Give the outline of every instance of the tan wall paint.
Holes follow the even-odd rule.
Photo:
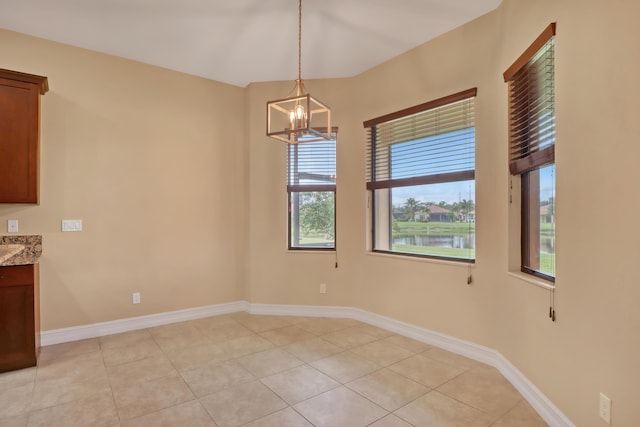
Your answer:
[[[638,86],[631,84],[640,65],[636,45],[640,32],[633,21],[640,11],[638,2],[626,1],[612,5],[597,1],[505,0],[498,10],[352,79],[309,83],[311,93],[333,106],[340,131],[338,141],[338,252],[341,268],[332,272],[332,256],[286,253],[285,147],[264,142],[264,101],[285,95],[290,87],[274,83],[251,86],[250,107],[256,116],[251,118],[250,225],[252,230],[249,290],[251,302],[354,306],[494,348],[501,352],[556,404],[578,426],[599,426],[598,399],[600,390],[613,399],[613,426],[635,426],[640,418],[638,399],[640,335],[635,331],[640,322],[638,275],[633,273],[640,251],[633,232],[633,215],[640,207],[633,188],[640,180],[640,171],[632,164],[639,156]],[[364,130],[364,120],[472,87],[477,87],[477,263],[472,269],[474,285],[466,286],[466,266],[367,254]],[[551,21],[559,23],[556,43],[557,123],[557,323],[548,320],[549,292],[509,273],[510,252],[518,249],[518,205],[508,206],[506,87],[501,74]],[[328,295],[318,295],[318,283],[328,282]]]
[[[558,32],[556,48],[557,162],[557,325],[542,320],[539,314],[546,301],[546,294],[539,295],[517,280],[507,279],[501,305],[509,307],[504,320],[510,327],[502,329],[498,347],[511,360],[580,426],[604,425],[597,416],[598,392],[602,391],[613,399],[613,426],[636,426],[640,421],[639,394],[640,372],[637,355],[640,350],[640,336],[636,330],[640,322],[638,274],[634,273],[640,251],[633,228],[634,219],[628,214],[640,208],[635,188],[640,179],[640,172],[635,164],[640,148],[636,142],[640,130],[638,102],[640,87],[629,83],[636,78],[640,63],[637,46],[640,35],[636,17],[640,15],[640,3],[633,1],[622,1],[615,4],[594,1],[536,2],[509,2],[501,12],[506,34],[514,34],[513,42],[504,44],[504,64],[525,38],[525,33],[543,21],[558,20]]]
[[[45,329],[62,327],[240,299],[261,303],[353,306],[498,349],[578,426],[603,426],[597,415],[598,391],[613,398],[613,426],[635,426],[640,418],[638,400],[640,336],[636,331],[640,321],[638,275],[634,273],[640,250],[634,239],[633,219],[640,206],[634,191],[640,171],[634,164],[639,155],[638,85],[631,85],[640,66],[636,46],[640,5],[631,0],[609,3],[591,0],[505,0],[498,10],[354,78],[306,82],[312,94],[331,105],[338,127],[338,270],[333,254],[290,253],[286,249],[285,145],[265,138],[265,101],[288,94],[292,82],[260,83],[241,89],[0,31],[4,67],[50,75],[52,90],[43,100],[43,197],[41,207],[0,206],[0,221],[18,217],[23,233],[42,233],[45,238],[42,279]],[[367,254],[364,120],[477,85],[477,264],[473,267],[474,285],[466,286],[466,266]],[[500,75],[551,20],[558,22],[556,75],[557,91],[557,234],[557,323],[547,319],[548,292],[508,274],[509,252],[517,247],[517,207],[509,207],[506,149],[506,87]],[[77,234],[59,233],[59,220],[82,217],[87,231]],[[190,219],[186,233],[173,232],[173,221],[186,215]],[[142,290],[144,305],[130,306],[130,292]],[[174,258],[176,241],[189,248],[189,256]],[[124,150],[145,160],[141,163],[119,155]],[[320,282],[328,283],[327,295],[317,293]],[[185,152],[176,149],[176,138],[189,149]],[[136,227],[124,224],[133,215]],[[220,182],[222,174],[234,177]],[[169,164],[175,169],[166,177]]]
[[[262,303],[324,305],[343,305],[349,300],[350,284],[350,270],[342,267],[342,246],[338,250],[339,269],[335,269],[336,253],[301,253],[287,250],[287,237],[286,144],[265,137],[266,101],[285,97],[293,87],[291,82],[272,83],[254,83],[249,86],[250,152],[250,165],[249,228],[251,237],[249,254],[250,260],[250,277],[247,297],[251,302]],[[339,127],[338,144],[338,157],[342,163],[338,166],[347,179],[350,167],[343,161],[344,157],[340,154],[345,145],[360,143],[346,131],[354,127],[349,123],[342,132],[342,124],[348,122],[343,117],[349,117],[351,82],[347,79],[305,82],[309,91],[332,108],[332,114],[339,119],[332,124]],[[350,209],[343,201],[342,190],[337,192],[337,207],[338,239],[346,245],[357,240],[343,238],[349,231],[340,225],[349,223],[343,219]],[[327,283],[328,292],[324,295],[319,294],[319,283]],[[361,169],[361,165],[354,163],[354,169]]]
[[[42,328],[47,330],[243,299],[243,290],[238,279],[243,269],[239,251],[244,250],[244,152],[243,89],[138,63],[0,30],[1,67],[48,76],[51,90],[42,98],[41,167],[41,206],[0,205],[0,224],[11,218],[20,220],[20,234],[42,234],[44,251],[41,261],[42,291]],[[61,233],[62,218],[84,220],[84,231],[80,233]],[[142,305],[131,305],[131,295],[135,290],[142,293]]]

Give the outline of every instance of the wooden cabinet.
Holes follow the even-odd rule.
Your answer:
[[[40,342],[39,289],[38,264],[0,267],[0,372],[24,368],[36,365]]]
[[[26,203],[37,204],[39,196],[39,135],[40,113],[40,98],[48,89],[48,81],[46,77],[39,76],[0,69],[0,203]]]

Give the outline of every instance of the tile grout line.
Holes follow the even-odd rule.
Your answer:
[[[430,357],[427,353],[439,347],[433,346],[418,351],[390,342],[383,342],[388,338],[401,335],[390,332],[387,336],[370,335],[366,332],[357,330],[368,323],[362,322],[355,323],[335,321],[331,318],[318,318],[308,317],[306,320],[257,331],[256,321],[259,317],[248,315],[236,318],[229,316],[232,321],[228,323],[241,326],[250,332],[250,334],[238,336],[223,334],[225,338],[218,342],[205,332],[209,330],[223,330],[227,328],[227,323],[212,327],[199,327],[195,324],[195,329],[203,338],[203,342],[217,346],[225,354],[225,360],[213,363],[217,366],[232,361],[249,373],[255,382],[260,384],[280,399],[286,406],[247,422],[247,424],[289,408],[313,425],[313,423],[297,410],[294,406],[335,390],[342,387],[382,410],[386,414],[368,424],[372,424],[392,414],[410,425],[410,422],[396,414],[400,410],[429,394],[435,391],[467,407],[489,414],[487,411],[462,401],[440,390],[441,388],[476,368],[483,365],[491,367],[491,365],[479,363],[475,366],[467,367],[461,366],[453,361],[443,361]],[[348,385],[368,376],[384,371],[388,370],[407,380],[426,388],[427,391],[392,411],[386,409],[357,390],[353,389]],[[264,379],[271,376],[281,374],[300,367],[311,369],[335,381],[336,385],[324,391],[314,395],[294,404],[289,404],[276,390],[265,384]],[[250,381],[241,381],[232,385],[227,385],[216,391],[201,397],[196,394],[192,386],[185,378],[182,371],[178,367],[177,362],[170,357],[170,350],[160,345],[158,337],[151,332],[150,328],[144,328],[154,343],[160,350],[162,357],[168,361],[172,369],[171,376],[175,373],[182,383],[189,391],[193,398],[152,411],[132,418],[128,420],[123,420],[116,400],[111,376],[105,356],[106,348],[101,337],[96,337],[100,354],[101,365],[107,376],[111,401],[114,406],[117,418],[120,424],[182,405],[188,402],[198,401],[199,405],[203,408],[210,420],[215,424],[215,420],[212,415],[202,403],[201,399],[223,390],[238,386]],[[443,382],[434,388],[428,386],[390,368],[415,356],[421,356],[434,363],[454,368],[463,368],[461,372]],[[341,355],[350,355],[358,359],[366,360],[373,365],[376,369],[361,374],[344,382],[313,366],[312,363]],[[292,368],[287,368],[262,376],[256,375],[241,363],[240,359],[276,349],[285,353],[302,363]],[[332,346],[339,350],[335,353],[331,353],[318,359],[308,361],[300,358],[288,346],[297,343],[317,339]],[[374,357],[359,354],[353,351],[374,343],[379,343],[411,352],[411,354],[389,363],[378,363]],[[232,356],[222,344],[244,337],[258,338],[268,343],[270,347]],[[285,343],[280,345],[263,335],[269,332],[282,330],[291,327],[295,327],[304,332],[313,336],[308,338],[286,337],[292,340],[285,339]],[[26,420],[27,425],[32,414],[36,412],[33,408],[34,398],[41,366],[37,366],[32,385]],[[351,329],[354,334],[363,335],[374,340],[352,346],[347,334],[340,341],[340,333]],[[496,417],[489,425],[494,425],[512,411],[525,400],[521,393],[518,401]],[[44,361],[61,359],[67,356],[73,357],[91,353],[95,351],[83,351],[79,353],[61,353]],[[39,410],[49,409],[79,401],[85,398],[81,397],[67,402],[59,403]],[[120,363],[113,366],[124,365],[153,357],[146,355],[142,358]],[[326,336],[336,334],[339,344],[329,341]],[[177,348],[193,348],[204,345],[200,343]],[[277,316],[261,315],[281,321],[285,320]],[[195,320],[176,322],[172,325],[185,324]],[[319,326],[324,319],[329,321],[325,327]],[[309,323],[309,330],[300,326],[305,323]],[[346,348],[339,345],[347,342]],[[410,338],[403,337],[412,341],[421,342]],[[208,363],[215,359],[210,359],[202,363]],[[499,375],[508,382],[498,370]],[[168,326],[172,324],[157,326],[159,327]],[[314,322],[315,326],[310,323]]]

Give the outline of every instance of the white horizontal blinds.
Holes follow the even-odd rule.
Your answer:
[[[321,191],[335,191],[336,177],[336,139],[327,141],[318,141],[288,145],[288,192],[294,192]]]
[[[365,122],[368,128],[367,189],[375,189],[466,180],[474,179],[475,159],[474,104],[476,90],[472,89],[448,97]]]
[[[554,43],[555,25],[551,24],[532,46],[539,47],[534,52],[531,47],[525,54],[529,55],[529,59],[516,70],[511,70],[510,75],[505,74],[505,79],[508,83],[509,93],[509,165],[512,175],[521,174],[554,162],[555,132],[554,67]]]

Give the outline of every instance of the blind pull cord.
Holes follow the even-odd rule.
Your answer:
[[[472,236],[471,230],[472,228],[470,218],[470,210],[469,212],[468,210],[466,219],[468,223],[468,229],[469,249],[468,253],[469,258],[473,258],[471,256],[471,234]],[[471,271],[471,265],[469,265],[468,270],[467,285],[471,285],[473,281],[473,279]],[[472,197],[471,196],[471,186],[469,186],[469,200],[471,201]],[[474,240],[474,250],[475,248],[475,238]],[[475,202],[474,204],[474,212],[475,210]],[[475,220],[475,213],[474,215],[474,222]]]

